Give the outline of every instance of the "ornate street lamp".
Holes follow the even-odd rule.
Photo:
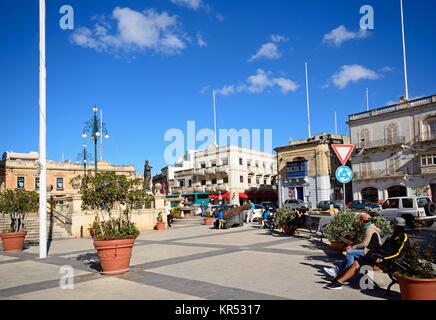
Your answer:
[[[92,110],[93,112],[93,117],[91,121],[86,122],[82,134],[82,138],[85,139],[89,136],[94,142],[94,166],[95,174],[97,174],[98,167],[98,152],[97,145],[99,137],[103,136],[107,139],[109,139],[109,135],[106,129],[106,125],[101,120],[100,123],[97,117],[98,108],[95,105]],[[84,165],[86,158],[86,148],[85,152]]]

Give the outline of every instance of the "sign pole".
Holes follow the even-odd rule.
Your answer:
[[[343,195],[344,209],[346,208],[346,191],[345,187],[346,189],[346,185],[347,184],[343,183]]]

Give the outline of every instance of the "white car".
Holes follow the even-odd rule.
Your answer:
[[[414,220],[424,220],[428,221],[427,225],[431,225],[436,219],[436,205],[427,197],[397,197],[387,199],[383,205],[381,211],[382,215],[389,221],[394,221],[395,218],[400,217],[404,218],[408,226],[410,227],[414,226]]]
[[[264,212],[265,208],[261,205],[257,204],[255,204],[255,208],[254,212],[252,216],[252,221],[257,221],[258,219],[263,217]],[[252,210],[247,210],[243,213],[245,213],[245,219],[246,221],[246,217],[249,211],[251,211]]]

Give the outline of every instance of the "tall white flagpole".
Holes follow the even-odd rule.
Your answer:
[[[306,61],[305,65],[306,83],[306,97],[307,107],[308,125],[308,129],[309,139],[312,135],[311,134],[310,108],[309,91],[308,71],[308,66]]]
[[[216,93],[214,89],[213,91],[213,108],[214,126],[214,143],[216,147],[217,145],[217,129],[216,112]]]
[[[46,143],[46,71],[45,38],[45,25],[46,13],[45,0],[39,0],[39,12],[40,34],[40,66],[39,85],[40,89],[39,96],[39,121],[40,119],[39,127],[39,166],[40,170],[39,177],[40,184],[39,193],[39,220],[40,224],[39,229],[39,257],[42,259],[47,257],[47,184],[46,180],[47,176]]]
[[[335,126],[335,132],[337,136],[338,133],[337,118],[337,115],[336,110],[334,114]]]
[[[100,111],[100,160],[103,161],[102,151],[103,147],[103,112],[101,108]]]
[[[409,97],[408,83],[407,68],[406,47],[405,40],[404,21],[403,2],[404,1],[400,0],[401,12],[402,35],[403,52],[404,66],[404,70],[405,90],[405,97],[408,101]]]
[[[366,110],[369,111],[369,90],[370,89],[366,88]]]

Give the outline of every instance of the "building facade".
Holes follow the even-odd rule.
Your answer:
[[[389,197],[423,195],[433,195],[433,200],[436,200],[436,96],[432,96],[410,101],[401,100],[398,104],[372,110],[367,112],[351,115],[348,122],[351,134],[351,140],[359,150],[358,156],[353,157],[352,163],[354,174],[353,187],[355,199],[366,199],[372,201],[383,201]]]
[[[345,144],[349,143],[349,137],[345,136],[329,134],[320,134],[307,139],[292,142],[286,146],[276,148],[278,166],[279,172],[278,184],[279,192],[279,201],[281,206],[287,199],[298,199],[306,202],[309,207],[315,208],[320,201],[333,200],[343,200],[343,185],[336,181],[335,174],[338,167],[342,165],[337,158],[332,148],[332,144]],[[352,194],[350,188],[346,188],[347,200],[351,198]]]
[[[29,153],[25,153],[5,152],[0,161],[0,190],[11,189],[23,189],[31,191],[39,191],[39,176],[37,162],[39,157],[38,153],[33,152]],[[61,162],[47,161],[47,178],[48,196],[61,197],[77,194],[80,186],[71,184],[71,179],[78,176],[83,176],[84,172],[83,166],[79,164],[75,164],[69,161]],[[134,166],[119,166],[111,165],[105,161],[98,161],[98,171],[111,171],[131,177],[135,177],[135,170]]]
[[[276,178],[276,161],[274,155],[260,151],[234,146],[218,147],[211,144],[206,151],[190,151],[173,167],[165,168],[164,176],[168,177],[169,192],[173,194],[185,194],[203,192],[209,193],[212,199],[222,199],[224,202],[239,205],[250,198],[253,202],[270,201],[277,201]]]

